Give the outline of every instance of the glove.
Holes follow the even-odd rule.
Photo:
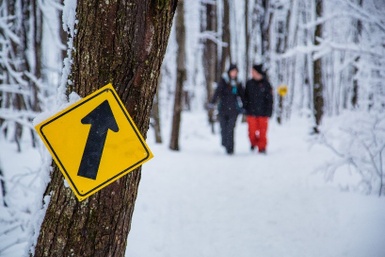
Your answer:
[[[211,103],[207,103],[206,105],[206,109],[208,110],[212,110],[215,109],[215,105]]]

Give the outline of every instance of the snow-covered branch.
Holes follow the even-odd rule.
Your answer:
[[[374,112],[371,113],[365,113],[366,117],[357,117],[355,113],[346,113],[343,118],[339,117],[342,121],[339,126],[330,130],[324,129],[324,132],[318,138],[320,144],[324,145],[332,151],[338,159],[328,164],[326,168],[327,172],[326,175],[329,180],[333,178],[334,174],[345,166],[350,166],[350,170],[355,172],[361,176],[360,185],[366,184],[366,193],[378,193],[380,196],[385,195],[384,189],[384,169],[383,164],[385,160],[384,152],[385,146],[385,114]],[[340,140],[332,140],[337,138]]]
[[[17,34],[13,32],[10,27],[11,27],[10,23],[11,23],[17,18],[13,16],[9,16],[7,17],[1,17],[0,20],[0,32],[1,36],[5,38],[7,37],[15,43],[18,44],[20,44],[20,39]]]
[[[216,0],[200,0],[201,4],[205,4],[216,5]]]
[[[227,47],[229,45],[221,40],[220,39],[219,34],[217,32],[211,31],[204,31],[200,33],[200,38],[204,40],[210,40],[219,46],[223,47]]]
[[[379,28],[384,32],[385,32],[385,21],[383,13],[378,13],[376,9],[370,11],[363,8],[359,5],[358,4],[348,0],[338,0],[341,2],[346,4],[351,7],[354,11],[355,12],[352,12],[356,17],[358,19],[364,20],[376,25]]]
[[[47,1],[38,0],[38,5],[44,18],[48,21],[52,20],[52,13],[56,13],[58,11],[62,11],[64,7],[60,4],[55,2],[56,1],[51,1],[45,2]],[[65,44],[63,44],[60,37],[57,37],[58,32],[55,32],[55,30],[58,30],[57,25],[54,22],[48,22],[46,23],[50,32],[52,36],[51,37],[60,50],[65,50],[66,48]],[[54,26],[53,27],[54,23],[56,26]]]
[[[372,48],[364,48],[359,45],[352,43],[340,43],[334,42],[329,39],[323,39],[317,38],[321,43],[318,45],[298,45],[288,50],[282,54],[276,54],[275,57],[283,59],[288,58],[292,58],[299,54],[313,54],[313,60],[316,60],[324,56],[329,53],[333,50],[348,51],[361,55],[367,55],[381,59],[385,58],[384,54],[381,53]]]

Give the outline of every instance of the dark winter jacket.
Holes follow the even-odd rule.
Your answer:
[[[230,80],[229,75],[225,72],[219,82],[214,94],[210,102],[210,103],[214,104],[218,102],[218,109],[219,115],[237,115],[241,112],[242,108],[242,101],[241,101],[243,94],[243,89],[241,83],[238,81]]]
[[[246,115],[256,116],[271,117],[273,108],[273,97],[272,88],[269,82],[264,78],[259,81],[252,79],[247,81],[245,91],[244,93],[243,106],[246,112]]]

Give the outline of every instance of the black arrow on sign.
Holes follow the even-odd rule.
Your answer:
[[[119,130],[117,123],[113,114],[110,106],[107,100],[106,100],[93,110],[81,120],[81,124],[91,124],[90,130],[81,162],[77,175],[80,176],[95,180],[96,178],[100,163],[103,150],[107,135],[107,132],[109,129],[117,133]]]

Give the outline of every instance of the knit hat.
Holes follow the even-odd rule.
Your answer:
[[[238,68],[236,64],[230,64],[228,71],[229,72],[232,70],[236,69],[238,72]]]
[[[263,65],[261,64],[254,64],[252,68],[260,74],[263,75],[265,74],[263,70]]]

